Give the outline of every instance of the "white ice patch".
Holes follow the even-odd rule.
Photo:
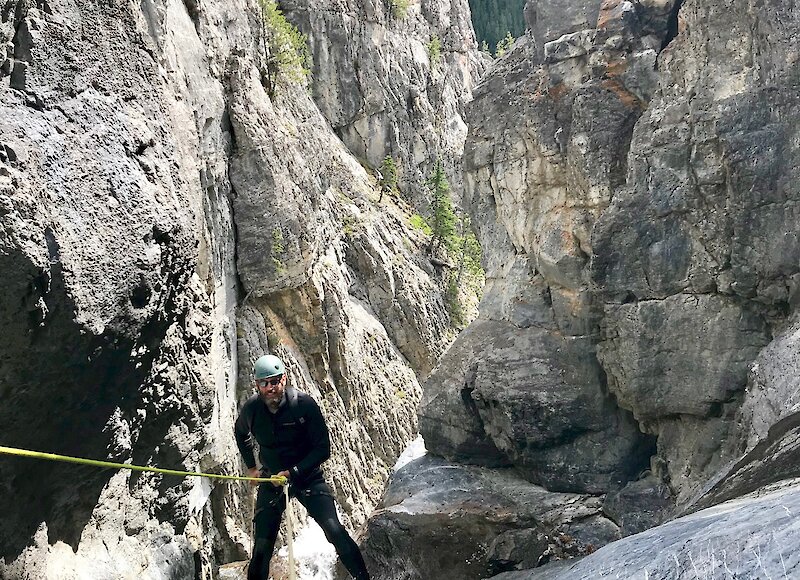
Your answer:
[[[393,468],[395,472],[407,464],[416,459],[425,455],[426,451],[422,435],[418,435],[416,439],[410,442],[398,459]]]
[[[189,506],[192,514],[199,513],[205,505],[213,489],[210,481],[206,478],[201,477],[199,478],[195,478],[195,484],[189,493]]]
[[[301,530],[294,541],[294,554],[299,570],[299,580],[333,580],[333,571],[337,556],[334,547],[326,539],[322,530],[313,520],[309,519],[308,525]],[[279,556],[283,558],[288,557],[288,548],[284,546],[279,552]]]

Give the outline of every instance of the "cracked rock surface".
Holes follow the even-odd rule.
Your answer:
[[[785,3],[635,1],[530,2],[524,11],[529,32],[485,74],[466,113],[469,129],[464,160],[467,203],[486,253],[487,284],[478,319],[460,336],[425,383],[419,422],[430,451],[447,458],[489,467],[512,466],[528,480],[555,491],[606,493],[603,515],[615,521],[624,536],[656,525],[671,513],[688,513],[734,499],[780,480],[797,476],[797,323],[800,223],[797,217],[797,110],[798,55],[792,47],[800,25],[800,13]],[[552,578],[595,577],[602,572],[630,578],[625,543],[612,559],[557,573]],[[744,522],[753,499],[724,508]],[[675,527],[647,536],[670,544]],[[651,555],[646,550],[635,556],[643,567]],[[677,559],[684,563],[689,552],[676,548]],[[656,574],[671,578],[666,561]],[[774,557],[770,573],[783,574]]]
[[[334,130],[309,94],[328,90],[324,74],[310,88],[292,84],[270,97],[260,82],[265,31],[256,2],[148,1],[133,3],[7,1],[0,13],[0,318],[0,442],[6,446],[170,468],[236,474],[242,471],[231,433],[238,406],[252,391],[250,369],[259,355],[275,351],[292,364],[291,380],[318,400],[331,426],[334,456],[326,468],[349,527],[361,524],[380,497],[391,466],[415,432],[419,385],[453,337],[442,293],[443,274],[422,253],[428,239],[409,224],[413,208],[395,197],[380,203],[372,166]],[[3,457],[0,469],[0,577],[17,579],[138,578],[216,578],[218,564],[245,559],[251,547],[252,491],[245,485],[103,470]],[[403,140],[416,145],[405,191],[409,200],[425,197],[415,189],[443,146],[454,169],[466,133],[459,116],[480,67],[464,3],[426,2],[424,16],[416,5],[403,33],[393,33],[392,52],[380,55],[381,42],[366,45],[375,73],[406,66],[395,54],[419,63],[415,74],[427,84],[431,66],[424,48],[434,29],[444,34],[455,23],[461,28],[446,39],[444,55],[413,123],[402,125]],[[390,117],[412,88],[405,73],[369,95],[394,104],[368,114]],[[320,63],[326,46],[336,45],[336,30],[316,29],[310,47]],[[354,5],[350,22],[367,31],[374,20],[363,5]]]

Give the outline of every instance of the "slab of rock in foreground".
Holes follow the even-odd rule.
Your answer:
[[[370,572],[375,580],[461,580],[469,578],[483,578],[502,571],[537,565],[551,559],[585,554],[618,538],[619,531],[615,524],[600,515],[601,499],[584,495],[549,492],[524,480],[509,470],[492,470],[451,464],[442,459],[428,455],[410,463],[395,474],[385,495],[383,505],[369,520],[361,545]]]
[[[506,573],[496,576],[491,580],[570,580],[580,578],[638,578],[679,580],[685,578],[797,578],[800,573],[800,555],[794,547],[800,542],[800,528],[797,524],[797,516],[800,511],[800,481],[794,481],[695,513],[614,543],[573,564],[524,572]]]

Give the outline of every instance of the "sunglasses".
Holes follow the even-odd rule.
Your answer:
[[[284,375],[281,376],[269,378],[261,379],[256,379],[255,382],[256,386],[259,387],[274,386],[280,383]]]

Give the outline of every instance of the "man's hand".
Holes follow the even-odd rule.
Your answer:
[[[253,467],[253,468],[248,469],[248,477],[258,478],[261,477],[260,471],[257,467]],[[251,481],[249,482],[252,486],[256,486],[259,485],[259,482],[255,481]]]
[[[290,477],[290,472],[287,470],[285,470],[280,472],[275,476],[278,477],[284,477],[288,480]],[[282,485],[279,483],[274,481],[272,482],[275,487],[279,487]]]

